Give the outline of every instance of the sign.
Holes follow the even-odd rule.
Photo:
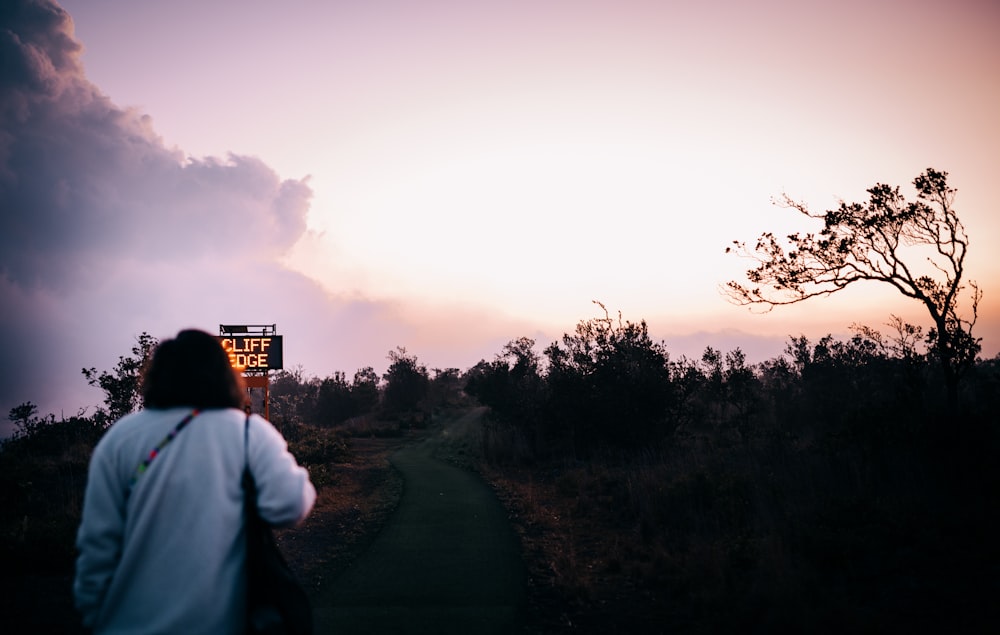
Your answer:
[[[222,336],[218,337],[221,344],[228,354],[232,366],[239,371],[253,370],[270,370],[283,368],[283,347],[282,336],[278,335],[268,336]]]

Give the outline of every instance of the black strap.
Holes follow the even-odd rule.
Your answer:
[[[249,519],[257,515],[256,486],[255,480],[249,467],[248,450],[248,435],[250,414],[247,414],[244,427],[244,468],[242,476],[242,485],[244,492],[244,505],[246,518]]]
[[[248,413],[245,418],[244,433],[244,468],[242,476],[245,493],[248,493],[248,486],[253,488],[255,484],[251,473],[249,469],[248,452],[248,435],[250,414]]]

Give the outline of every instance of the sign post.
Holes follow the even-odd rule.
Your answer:
[[[255,388],[263,388],[263,416],[269,420],[269,370],[283,368],[283,337],[276,334],[276,325],[226,325],[220,324],[218,340],[228,354],[231,365],[242,374],[251,397]]]

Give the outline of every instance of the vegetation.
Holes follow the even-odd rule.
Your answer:
[[[469,374],[467,390],[493,409],[483,435],[484,471],[511,509],[528,555],[536,603],[534,618],[545,632],[856,632],[976,632],[989,621],[1000,551],[994,538],[1000,526],[1000,470],[997,466],[1000,358],[971,363],[962,390],[963,409],[957,413],[937,387],[942,379],[932,339],[894,317],[887,333],[857,324],[850,339],[791,337],[783,356],[751,365],[739,349],[724,354],[709,347],[699,359],[670,359],[663,344],[650,341],[643,325],[611,320],[606,316],[585,322],[538,357],[527,338],[511,341],[492,362],[480,362]]]
[[[857,282],[874,281],[889,284],[904,296],[919,301],[927,310],[935,326],[928,335],[950,406],[954,409],[958,404],[960,379],[975,361],[980,342],[972,334],[982,293],[972,281],[971,316],[963,318],[958,311],[959,296],[963,288],[964,266],[969,240],[953,206],[956,190],[947,185],[947,173],[929,168],[913,180],[918,199],[908,203],[897,188],[880,183],[869,189],[868,203],[841,203],[837,209],[820,214],[811,214],[806,205],[783,195],[780,203],[824,224],[818,234],[789,234],[787,250],[772,233],[762,233],[753,250],[748,250],[743,242],[733,241],[737,252],[757,260],[757,267],[746,272],[751,287],[732,281],[727,284],[728,296],[738,304],[772,306],[790,304],[839,291]]]
[[[154,337],[144,331],[137,339],[136,344],[131,348],[132,356],[121,356],[113,371],[102,371],[99,375],[94,367],[81,369],[89,385],[100,388],[105,392],[104,407],[98,409],[93,416],[97,425],[108,425],[121,417],[134,411],[140,403],[140,379],[141,371],[158,342]]]
[[[39,416],[37,406],[29,401],[12,408],[7,416],[14,424],[14,434],[0,443],[0,592],[6,623],[48,624],[54,632],[78,632],[79,625],[70,603],[70,578],[75,558],[75,535],[79,523],[88,466],[93,448],[110,424],[139,407],[139,374],[158,341],[146,332],[139,336],[129,355],[122,355],[113,369],[99,372],[93,368],[82,370],[86,382],[104,392],[103,406],[88,416],[83,410],[72,417]],[[320,515],[352,516],[358,509],[369,510],[353,520],[361,527],[373,527],[386,512],[384,502],[354,501],[325,493],[330,486],[356,486],[367,495],[393,489],[372,481],[374,473],[390,477],[388,466],[370,464],[371,458],[364,458],[365,469],[357,475],[364,484],[350,484],[341,465],[356,460],[352,445],[356,438],[400,437],[405,426],[429,416],[439,406],[455,402],[454,393],[460,389],[457,370],[439,371],[432,380],[416,358],[399,349],[389,354],[394,364],[381,383],[371,367],[358,370],[350,383],[341,372],[324,379],[304,378],[301,370],[279,371],[271,380],[271,417],[278,424],[299,462],[307,467],[321,497]],[[348,544],[363,544],[363,538],[354,530]],[[39,603],[50,605],[39,615]],[[309,568],[309,576],[319,574]],[[387,395],[399,395],[387,401]]]
[[[467,371],[427,369],[401,348],[389,354],[393,365],[380,382],[371,369],[360,369],[349,383],[342,372],[321,380],[291,369],[274,375],[271,390],[273,416],[326,498],[320,517],[347,519],[360,508],[344,496],[346,462],[357,463],[354,446],[396,436],[440,408],[468,407],[461,388],[490,408],[481,436],[481,460],[463,454],[462,462],[480,469],[510,509],[531,572],[532,626],[538,632],[656,632],[667,624],[672,631],[700,633],[740,630],[836,632],[898,629],[973,632],[988,619],[1000,556],[994,537],[1000,526],[1000,470],[997,466],[1000,358],[975,361],[961,385],[963,410],[955,412],[939,390],[942,370],[935,357],[934,339],[894,317],[885,332],[856,324],[849,339],[791,337],[782,356],[752,365],[738,348],[724,353],[708,347],[699,359],[671,358],[665,344],[651,340],[645,323],[613,318],[605,311],[539,352],[530,337],[511,340],[492,361],[482,361]],[[13,615],[32,589],[57,589],[66,596],[51,608],[63,626],[74,623],[67,593],[89,452],[107,426],[107,413],[56,420],[28,402],[10,410],[17,432],[0,447],[0,492],[3,571],[0,585]],[[104,375],[105,405],[128,402],[114,390],[133,390],[126,378],[143,347]],[[371,463],[357,492],[398,491],[398,485],[378,485],[392,474]],[[391,506],[391,496],[379,496],[379,503],[361,514],[373,528]],[[942,438],[940,420],[962,423],[962,438]],[[304,544],[324,543],[316,527],[303,534]],[[391,410],[384,407],[392,383],[400,388]],[[324,577],[319,564],[306,568],[310,581]],[[359,531],[350,544],[366,544]]]
[[[1000,521],[1000,357],[983,360],[973,331],[981,291],[973,282],[969,315],[958,312],[968,239],[954,211],[945,173],[929,169],[914,180],[918,200],[908,203],[894,187],[875,185],[869,199],[817,215],[785,196],[781,203],[823,223],[820,233],[788,236],[786,244],[765,232],[752,251],[736,242],[736,251],[758,262],[747,274],[751,287],[730,281],[727,291],[735,302],[769,308],[832,293],[864,280],[884,282],[925,305],[933,321],[928,331],[892,316],[885,331],[856,323],[849,338],[791,336],[782,356],[752,364],[739,348],[725,352],[708,347],[698,359],[672,358],[665,343],[652,340],[646,326],[603,312],[539,351],[531,338],[512,339],[494,358],[467,369],[428,369],[402,347],[388,353],[389,367],[381,379],[371,367],[309,379],[297,368],[271,376],[271,417],[321,490],[317,516],[339,525],[376,527],[400,489],[379,457],[410,430],[422,428],[442,409],[476,407],[487,414],[480,433],[480,457],[457,451],[452,459],[479,470],[494,485],[520,535],[530,573],[530,630],[541,633],[920,632],[976,633],[995,623]],[[103,407],[58,421],[27,401],[9,411],[16,433],[0,445],[0,593],[11,616],[40,577],[55,576],[62,599],[51,610],[73,625],[68,583],[88,461],[94,445],[111,422],[136,408],[139,371],[156,341],[145,333],[111,371],[82,370],[88,383],[105,391]],[[365,464],[363,481],[346,488],[341,467],[349,461]],[[298,556],[312,582],[319,585],[327,560]],[[301,543],[322,543],[330,532],[312,528]],[[372,500],[359,505],[345,496],[346,489]],[[350,544],[365,543],[357,531]]]
[[[395,351],[390,351],[388,358],[391,363],[384,376],[385,384],[385,390],[383,398],[383,406],[389,415],[398,417],[417,413],[422,414],[426,412],[426,406],[422,402],[428,394],[430,382],[427,368],[420,364],[415,356],[407,355],[405,348],[400,347]],[[422,422],[422,417],[418,416],[417,420]]]

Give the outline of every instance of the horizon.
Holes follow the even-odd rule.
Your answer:
[[[964,277],[984,289],[976,330],[986,359],[1000,354],[1000,262],[990,250],[1000,239],[992,179],[1000,168],[1000,81],[1000,6],[969,0],[939,7],[937,3],[847,2],[828,8],[776,0],[749,7],[735,1],[671,7],[642,1],[475,4],[439,0],[415,6],[397,0],[362,6],[310,2],[258,3],[149,2],[64,0],[58,3],[17,1],[0,15],[18,39],[3,45],[17,63],[3,70],[0,104],[0,299],[3,303],[0,410],[31,400],[44,415],[99,405],[100,391],[86,385],[79,368],[110,369],[144,331],[161,340],[191,326],[214,333],[222,323],[273,323],[286,338],[285,365],[317,378],[370,366],[383,373],[387,353],[401,345],[429,368],[469,368],[523,335],[543,346],[603,312],[649,325],[651,337],[690,359],[709,346],[725,352],[739,346],[753,362],[776,357],[790,336],[845,338],[854,322],[882,330],[892,314],[928,329],[926,310],[886,285],[864,285],[762,314],[726,302],[718,287],[742,276],[752,263],[724,252],[732,241],[816,229],[770,200],[785,193],[819,211],[864,198],[876,182],[897,186],[912,201],[912,179],[930,166],[947,172],[971,242]],[[948,91],[926,88],[946,76]]]

